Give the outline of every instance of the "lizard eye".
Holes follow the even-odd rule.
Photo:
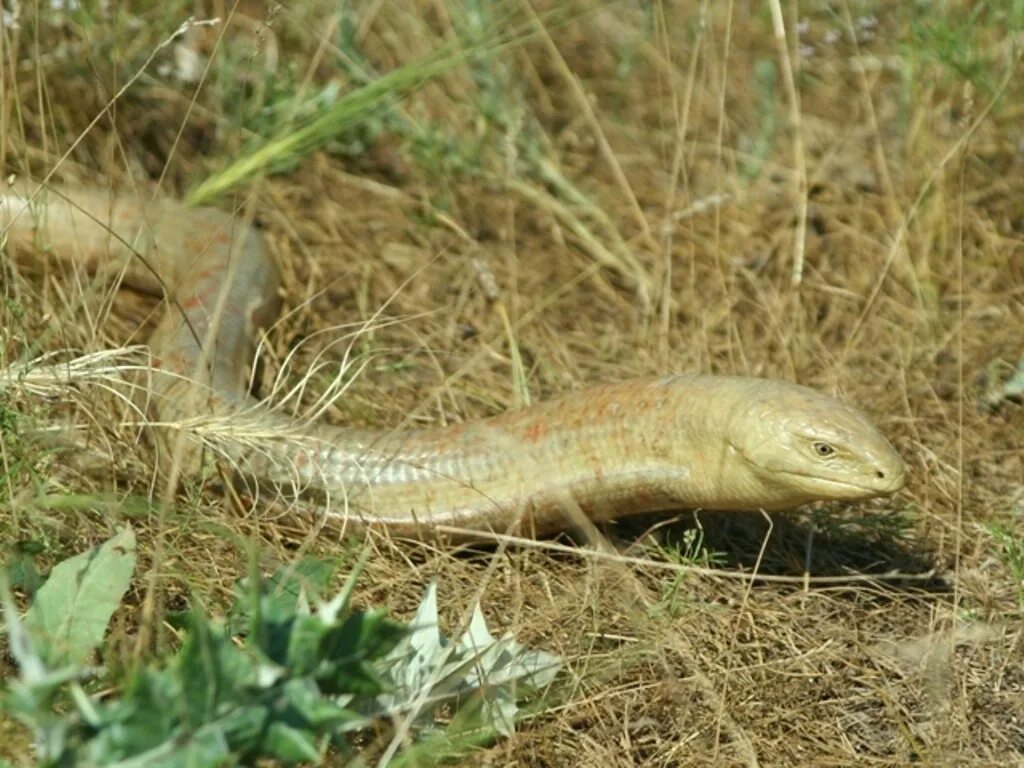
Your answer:
[[[834,455],[836,451],[832,445],[824,442],[815,442],[812,447],[816,455],[820,457],[828,457]]]

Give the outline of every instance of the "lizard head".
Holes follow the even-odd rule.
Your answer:
[[[731,425],[730,440],[732,447],[742,458],[752,482],[760,483],[765,497],[777,499],[776,508],[791,507],[814,501],[833,500],[858,500],[895,493],[905,485],[905,465],[890,443],[861,411],[835,399],[805,387],[779,382],[762,382]]]

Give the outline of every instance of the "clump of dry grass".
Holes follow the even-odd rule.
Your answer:
[[[318,371],[295,396],[336,423],[386,425],[471,419],[590,382],[655,371],[737,372],[791,378],[840,394],[870,411],[911,465],[910,485],[897,499],[811,516],[691,515],[612,526],[606,535],[623,554],[692,563],[702,556],[672,544],[695,525],[718,566],[792,577],[936,570],[931,582],[750,583],[524,545],[459,550],[376,535],[357,543],[312,519],[249,510],[211,477],[186,476],[170,504],[136,519],[146,575],[120,617],[109,661],[124,665],[172,638],[158,621],[195,589],[212,605],[223,604],[255,541],[268,564],[313,552],[347,557],[363,546],[374,550],[358,598],[408,616],[428,579],[437,575],[453,622],[479,592],[490,623],[570,660],[569,677],[557,707],[536,715],[516,737],[479,753],[472,764],[593,765],[988,764],[1017,761],[1024,752],[1020,585],[989,525],[1021,540],[1022,413],[1011,404],[995,413],[975,407],[976,378],[994,360],[1019,360],[1024,306],[1022,161],[1016,136],[1021,96],[1011,39],[1022,22],[1011,10],[949,3],[942,12],[869,3],[784,21],[799,103],[799,144],[769,16],[745,5],[635,6],[580,1],[536,18],[524,3],[499,6],[528,36],[522,45],[481,51],[351,131],[250,185],[283,275],[287,314],[264,341],[262,384],[267,393],[283,367]],[[77,140],[61,175],[122,185],[147,177],[182,195],[261,139],[307,120],[310,99],[333,81],[343,90],[477,34],[478,3],[361,3],[333,17],[312,0],[272,13],[270,29],[251,35],[268,13],[258,2],[218,9],[227,23],[187,41],[194,53],[212,56],[202,89],[174,81],[161,56],[85,136],[79,133],[187,14],[172,3],[148,15],[120,6],[109,16],[27,16],[0,36],[0,166],[41,176]],[[147,436],[126,425],[125,402],[91,385],[67,402],[21,399],[0,404],[0,529],[9,548],[36,541],[46,564],[101,538],[130,507],[109,499],[160,499],[161,478]],[[0,331],[6,369],[51,349],[99,350],[144,340],[154,304],[86,276],[57,258],[10,249],[4,257]],[[384,303],[405,322],[372,324],[352,349],[366,364],[337,401],[320,401],[336,369],[315,367],[339,337],[322,329],[369,321]],[[269,34],[275,43],[277,70],[262,69]],[[480,287],[481,264],[499,290]],[[796,253],[803,253],[799,286],[793,280]]]

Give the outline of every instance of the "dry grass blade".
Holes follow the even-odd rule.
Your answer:
[[[497,534],[488,542],[410,541],[380,530],[361,534],[308,500],[282,446],[307,445],[308,434],[267,423],[253,410],[152,422],[142,387],[150,374],[144,345],[163,304],[69,265],[59,255],[5,242],[0,255],[0,542],[13,575],[26,578],[106,538],[127,517],[138,535],[139,576],[117,614],[103,652],[116,690],[118,671],[180,642],[168,619],[194,598],[219,613],[256,550],[266,571],[313,554],[348,566],[369,555],[352,600],[410,618],[428,581],[443,584],[438,610],[445,630],[464,626],[477,599],[491,628],[568,660],[561,688],[509,738],[471,752],[463,764],[672,766],[763,765],[1017,765],[1024,751],[1021,649],[1024,453],[1023,411],[1013,395],[980,409],[976,399],[998,391],[1021,359],[1024,295],[1019,53],[1024,17],[1018,3],[851,3],[838,7],[773,0],[758,13],[749,4],[524,0],[467,3],[358,0],[332,16],[310,0],[281,5],[239,0],[216,29],[186,20],[193,9],[176,0],[167,5],[5,3],[0,17],[0,159],[3,174],[144,188],[159,179],[164,194],[217,201],[237,189],[281,270],[285,315],[262,335],[250,384],[274,419],[388,429],[461,422],[597,382],[656,372],[739,373],[796,379],[862,406],[909,461],[908,488],[890,501],[788,515],[702,514],[637,520],[542,541]],[[219,462],[183,470],[169,485],[164,452],[150,435],[177,435]],[[22,762],[30,747],[20,726],[0,716],[0,758]],[[280,488],[246,484],[246,460],[278,462]],[[396,730],[353,744],[367,765],[385,756]],[[202,65],[202,87],[179,78],[178,45]],[[270,28],[278,64],[268,69],[254,30]],[[326,500],[343,517],[345,493]]]

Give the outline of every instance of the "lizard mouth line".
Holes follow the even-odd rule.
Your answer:
[[[791,477],[807,479],[838,489],[846,489],[864,492],[883,493],[897,485],[894,479],[890,479],[886,482],[873,483],[869,481],[859,483],[847,480],[840,480],[807,473],[783,471],[779,474]],[[902,482],[897,486],[902,488]]]

